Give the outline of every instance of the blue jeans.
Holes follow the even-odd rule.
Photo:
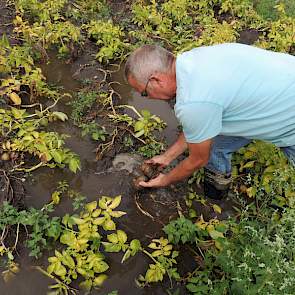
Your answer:
[[[206,167],[208,170],[222,174],[230,175],[231,171],[231,161],[232,153],[238,150],[242,147],[250,143],[251,140],[241,137],[235,137],[225,136],[219,135],[213,139],[213,143],[211,149],[210,158]],[[291,146],[289,147],[281,147],[281,149],[287,157],[291,163],[295,166],[295,146]]]

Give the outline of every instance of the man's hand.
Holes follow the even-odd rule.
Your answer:
[[[153,165],[157,165],[160,167],[158,168],[163,168],[169,165],[170,163],[170,159],[169,159],[163,154],[161,155],[155,156],[152,158],[145,161],[145,163]]]
[[[175,159],[187,149],[187,144],[183,133],[181,133],[178,138],[176,142],[170,147],[169,147],[167,151],[161,155],[157,156],[154,157],[146,161],[145,162],[145,163],[159,166],[159,168],[163,168],[167,166]]]
[[[169,185],[168,179],[167,178],[165,174],[160,173],[156,178],[154,178],[147,182],[141,181],[143,182],[139,182],[139,185],[143,187],[164,187],[168,185]]]

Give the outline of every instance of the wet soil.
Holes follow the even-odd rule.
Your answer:
[[[246,29],[248,30],[243,30],[240,34],[239,38],[237,42],[240,43],[250,45],[254,44],[259,38],[259,37],[261,33],[258,31],[254,29]]]
[[[15,17],[15,12],[14,5],[9,3],[9,2],[4,0],[0,0],[0,11],[1,15],[0,20],[0,38],[4,35],[6,35],[9,39],[10,43],[13,45],[18,43],[18,40],[14,38],[12,33],[13,31],[13,21]]]
[[[111,171],[107,169],[112,165],[111,157],[105,166],[95,160],[95,151],[97,144],[88,137],[81,137],[81,130],[74,126],[72,121],[56,124],[52,128],[58,132],[72,135],[66,142],[67,146],[80,156],[82,167],[81,172],[74,174],[67,170],[41,168],[26,183],[26,205],[40,208],[50,200],[50,196],[60,180],[66,180],[71,188],[80,192],[87,197],[87,201],[97,200],[99,196],[104,195],[111,196],[122,195],[120,210],[126,211],[127,215],[119,219],[118,227],[127,232],[129,238],[138,238],[145,244],[149,243],[150,239],[158,237],[162,235],[161,229],[164,224],[177,217],[176,199],[181,201],[184,194],[179,194],[179,189],[169,193],[155,190],[145,190],[138,192],[134,189],[130,173],[125,171]],[[73,96],[82,86],[81,80],[87,79],[98,83],[102,79],[101,72],[96,69],[100,65],[94,61],[91,50],[71,64],[64,63],[50,55],[50,63],[41,65],[44,74],[49,82],[58,86],[63,86],[65,92],[70,92]],[[136,285],[134,280],[141,274],[145,272],[149,262],[145,257],[139,255],[123,264],[119,263],[123,255],[115,254],[110,256],[108,261],[110,265],[109,278],[100,291],[94,291],[90,294],[106,294],[113,290],[118,290],[120,294],[129,294],[133,295],[146,294],[164,294],[165,285],[140,290]],[[51,282],[40,273],[32,268],[33,265],[47,265],[46,254],[42,259],[37,261],[28,257],[22,250],[19,259],[21,271],[11,283],[5,284],[0,280],[0,287],[6,295],[12,295],[19,294],[20,288],[22,295],[36,294],[45,295],[47,291],[47,287]],[[171,143],[177,137],[177,128],[171,107],[167,104],[155,102],[145,104],[141,97],[130,89],[123,81],[121,70],[112,79],[121,83],[117,89],[126,102],[140,108],[149,109],[168,122],[169,129],[164,134]],[[56,214],[62,215],[71,211],[71,204],[70,200],[65,200],[57,207]],[[70,114],[69,98],[60,103],[56,109]],[[79,294],[83,294],[82,290]]]

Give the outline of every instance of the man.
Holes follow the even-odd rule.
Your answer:
[[[176,97],[175,113],[183,128],[183,132],[175,143],[162,155],[154,157],[147,162],[166,166],[188,148],[189,156],[178,164],[173,170],[166,174],[160,174],[157,178],[139,184],[145,187],[162,187],[185,178],[201,167],[205,167],[205,182],[204,187],[206,195],[213,198],[222,198],[226,193],[231,181],[231,154],[246,145],[253,139],[258,139],[271,142],[280,148],[294,165],[295,157],[295,57],[287,54],[273,52],[246,45],[231,43],[218,45],[200,47],[181,54],[177,57],[163,48],[151,45],[142,46],[130,55],[125,66],[125,75],[130,85],[144,96],[154,99],[167,100]]]

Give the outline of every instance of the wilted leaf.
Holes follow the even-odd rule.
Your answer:
[[[69,163],[69,168],[72,172],[76,173],[79,168],[80,171],[80,160],[76,158],[72,158]]]
[[[125,232],[121,230],[118,230],[117,232],[117,236],[119,241],[121,244],[125,244],[127,240],[127,236]]]
[[[145,126],[144,122],[140,121],[137,121],[134,126],[134,131],[138,131],[143,130]]]
[[[113,234],[107,235],[107,237],[108,241],[114,244],[117,244],[119,240],[118,235],[114,233]]]
[[[114,222],[110,219],[108,220],[106,220],[103,224],[103,229],[106,230],[115,230],[116,228],[116,226]]]
[[[126,212],[120,211],[113,211],[109,213],[111,214],[110,215],[113,217],[118,218],[124,215],[126,215]]]
[[[19,95],[14,92],[13,92],[9,94],[9,97],[14,104],[17,105],[21,105],[21,101],[22,102],[20,97],[19,96]]]
[[[54,117],[62,121],[68,120],[68,116],[64,113],[62,112],[54,111],[52,114]]]
[[[222,210],[221,207],[216,204],[213,204],[212,207],[214,211],[215,212],[221,214]]]
[[[52,193],[51,198],[54,204],[57,204],[55,205],[59,204],[60,200],[60,192],[56,191]]]
[[[85,209],[89,212],[91,213],[92,212],[97,208],[97,201],[93,201],[93,202],[88,203],[85,205]]]
[[[99,276],[94,279],[93,284],[93,285],[97,287],[102,285],[104,282],[108,277],[108,276],[104,274],[100,274]]]
[[[112,209],[116,209],[114,208],[118,207],[121,202],[121,196],[119,196],[121,195],[117,196],[113,199],[111,203],[108,207]]]

